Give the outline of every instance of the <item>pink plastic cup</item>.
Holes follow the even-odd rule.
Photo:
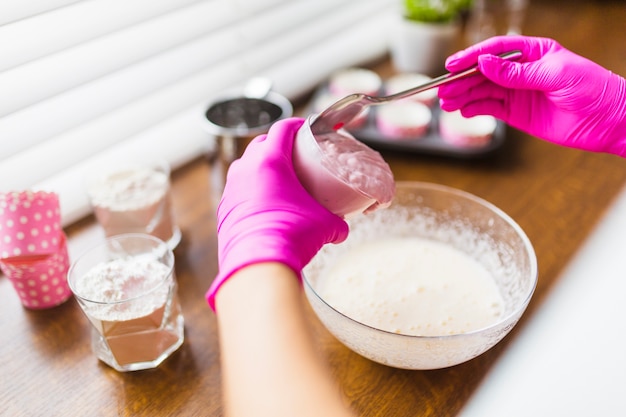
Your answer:
[[[392,172],[380,154],[358,141],[346,131],[341,130],[319,137],[314,136],[310,127],[313,117],[309,117],[298,131],[294,145],[293,161],[296,174],[304,187],[319,203],[340,217],[348,218],[361,213],[372,211],[390,204],[395,192],[395,184]]]

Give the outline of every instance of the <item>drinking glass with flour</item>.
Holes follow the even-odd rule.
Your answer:
[[[165,241],[173,250],[181,240],[181,231],[175,224],[172,212],[170,192],[170,169],[167,161],[143,162],[138,161],[131,163],[117,163],[97,171],[87,180],[87,190],[95,216],[105,233],[107,237],[127,233],[146,233]]]
[[[174,256],[171,249],[161,240],[147,234],[125,234],[112,237],[80,256],[72,265],[68,274],[68,283],[83,312],[92,324],[91,337],[92,350],[99,359],[120,372],[155,368],[182,345],[184,338],[184,321],[177,295],[177,285],[174,273]]]

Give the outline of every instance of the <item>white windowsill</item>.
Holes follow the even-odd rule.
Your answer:
[[[626,367],[626,189],[624,189],[594,231],[568,266],[546,299],[501,357],[461,414],[462,417],[521,416],[545,417],[566,416],[625,416]]]

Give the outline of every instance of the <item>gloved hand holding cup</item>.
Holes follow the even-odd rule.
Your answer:
[[[311,133],[309,123],[299,118],[289,118],[275,123],[266,135],[258,136],[249,144],[241,158],[232,163],[218,210],[218,250],[219,272],[207,294],[207,299],[211,307],[215,310],[215,297],[220,287],[234,273],[245,266],[260,262],[279,262],[288,266],[298,275],[325,243],[341,243],[348,235],[348,226],[343,217],[386,206],[393,198],[395,187],[390,169],[379,154],[360,144],[350,136],[335,137],[344,133],[333,133],[333,138],[325,138],[330,142],[321,145]],[[358,168],[378,164],[373,168],[376,178],[362,178]],[[356,174],[358,178],[350,177],[348,173]],[[368,179],[375,183],[366,183]]]

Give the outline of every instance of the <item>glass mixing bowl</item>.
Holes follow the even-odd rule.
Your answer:
[[[345,242],[335,245],[326,245],[303,271],[305,293],[315,313],[327,329],[341,342],[356,353],[384,365],[408,369],[437,369],[453,366],[477,357],[502,340],[516,324],[525,310],[534,292],[537,281],[537,262],[533,247],[524,232],[507,214],[488,202],[466,192],[440,185],[416,182],[398,182],[395,197],[391,207],[349,219],[351,233]],[[376,328],[362,323],[342,313],[326,302],[320,294],[318,284],[340,258],[362,243],[375,241],[388,237],[418,237],[449,245],[479,262],[494,279],[503,301],[503,311],[498,320],[485,327],[467,332],[440,336],[421,336],[401,334]]]

